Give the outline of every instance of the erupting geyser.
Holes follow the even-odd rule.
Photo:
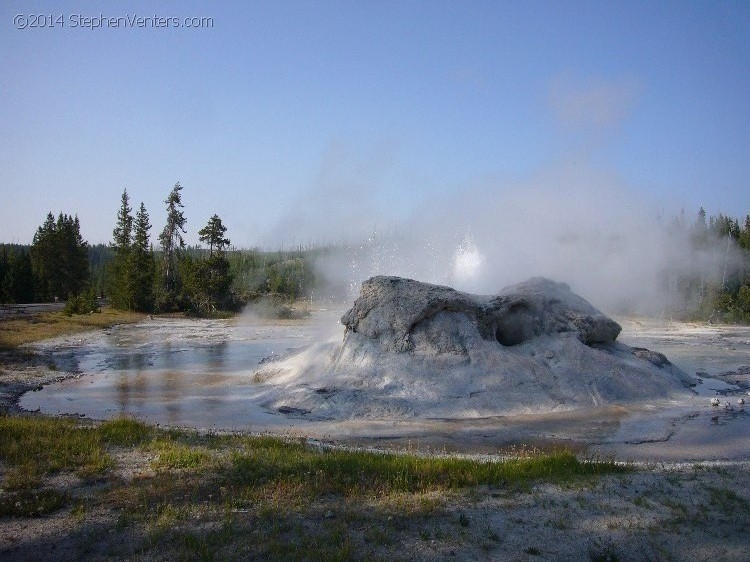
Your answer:
[[[471,237],[467,235],[457,249],[453,256],[453,278],[460,284],[464,284],[475,279],[481,268],[484,258]]]
[[[467,418],[510,414],[564,411],[604,405],[641,403],[684,396],[693,380],[660,354],[616,342],[621,327],[563,284],[537,277],[490,296],[471,295],[446,287],[401,278],[378,276],[365,281],[352,308],[341,319],[345,327],[344,342],[321,344],[283,361],[268,364],[255,374],[256,380],[273,383],[266,396],[265,405],[284,412],[320,419],[416,417]]]

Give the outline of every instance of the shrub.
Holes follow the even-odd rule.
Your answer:
[[[97,301],[94,289],[92,288],[87,291],[74,296],[69,297],[64,308],[63,313],[69,316],[76,314],[87,314],[101,311]]]

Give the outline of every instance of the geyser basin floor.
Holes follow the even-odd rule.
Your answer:
[[[608,407],[568,413],[459,420],[421,419],[404,421],[376,420],[337,422],[313,422],[267,410],[258,406],[267,387],[250,379],[262,358],[295,350],[341,329],[336,323],[337,313],[319,313],[307,321],[270,322],[258,320],[214,321],[159,319],[86,335],[52,340],[36,347],[79,371],[82,375],[25,395],[19,406],[49,414],[80,414],[100,420],[126,414],[154,423],[212,429],[284,432],[349,443],[491,453],[512,443],[587,445],[594,450],[636,460],[702,460],[750,458],[750,412],[736,405],[736,398],[746,391],[734,385],[736,377],[724,377],[732,385],[706,377],[700,389],[701,395],[679,404],[662,404],[641,408]],[[704,372],[712,378],[750,363],[750,327],[717,327],[624,320],[621,341],[664,353],[676,364],[689,373]],[[709,406],[709,397],[718,394],[712,387],[720,388],[720,398],[734,404],[730,411]]]
[[[698,374],[701,382],[695,389],[698,395],[687,402],[660,409],[644,409],[630,412],[608,443],[596,445],[595,449],[605,454],[615,454],[620,458],[661,461],[723,459],[750,459],[750,404],[741,406],[736,402],[742,397],[750,403],[750,371],[741,368],[750,365],[750,326],[720,326],[639,319],[621,320],[624,329],[620,339],[628,345],[653,349],[663,353],[681,368],[691,374]],[[710,406],[710,397],[719,397],[720,407]],[[723,406],[727,401],[730,405],[729,410]]]

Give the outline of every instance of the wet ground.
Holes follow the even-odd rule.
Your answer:
[[[313,342],[320,332],[320,322],[329,315],[321,314],[315,320],[269,322],[262,319],[243,317],[231,320],[195,320],[175,318],[155,318],[136,324],[117,326],[100,332],[51,340],[35,347],[41,351],[62,357],[74,358],[73,369],[82,375],[24,395],[18,403],[21,408],[49,414],[69,414],[101,419],[130,415],[151,422],[168,425],[246,431],[261,431],[269,427],[289,425],[285,416],[262,409],[256,404],[264,389],[252,381],[252,373],[261,362],[291,353]]]
[[[731,460],[750,459],[750,412],[736,402],[750,387],[750,353],[750,327],[720,327],[638,320],[622,320],[624,329],[619,339],[627,344],[662,352],[685,371],[701,376],[695,395],[680,402],[645,404],[636,408],[608,407],[570,413],[487,418],[470,420],[372,420],[310,423],[301,417],[264,409],[259,405],[268,386],[253,382],[252,373],[262,361],[289,353],[344,329],[335,323],[339,312],[320,312],[307,321],[269,321],[247,317],[225,320],[152,319],[139,324],[116,327],[101,332],[49,341],[37,347],[45,352],[66,359],[82,376],[52,384],[22,397],[19,406],[49,414],[81,415],[99,420],[128,414],[153,423],[206,429],[288,433],[343,443],[381,447],[495,453],[521,443],[542,448],[561,445],[580,447],[625,459],[653,461]],[[710,397],[719,397],[721,406],[710,406]]]
[[[681,403],[650,407],[630,412],[616,432],[595,448],[600,452],[616,454],[620,458],[655,461],[684,461],[750,459],[750,405],[737,404],[740,399],[750,402],[750,326],[723,326],[630,319],[622,321],[623,331],[619,339],[628,345],[653,349],[665,354],[674,363],[690,374],[696,375],[699,381],[695,396]],[[711,397],[719,400],[719,406],[711,406]]]

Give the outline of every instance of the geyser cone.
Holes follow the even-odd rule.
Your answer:
[[[268,365],[255,376],[276,386],[269,391],[268,407],[309,417],[339,419],[362,417],[423,417],[464,418],[570,410],[603,405],[626,404],[672,398],[686,393],[691,379],[661,355],[617,343],[620,326],[570,290],[567,285],[536,277],[490,296],[471,295],[445,287],[402,278],[378,276],[365,281],[351,309],[341,318],[345,328],[344,343],[322,344],[279,363]]]

